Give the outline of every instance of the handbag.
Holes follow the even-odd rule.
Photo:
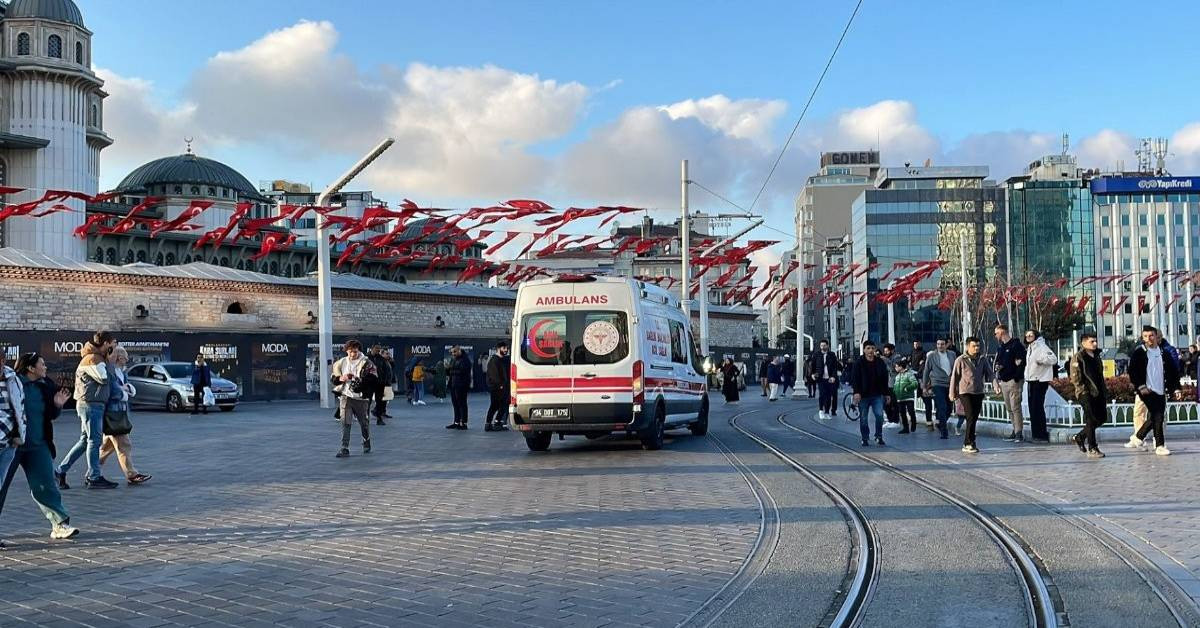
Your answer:
[[[212,406],[216,405],[216,401],[215,396],[212,391],[210,387],[203,387],[203,406]]]
[[[390,401],[394,399],[395,395],[394,388],[390,385],[385,385],[383,389],[382,398],[383,401]]]
[[[103,433],[106,435],[117,436],[129,434],[132,430],[132,426],[127,410],[106,410],[103,417]]]

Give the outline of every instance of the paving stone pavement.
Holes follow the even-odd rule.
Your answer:
[[[0,556],[0,626],[456,626],[668,626],[678,624],[733,576],[758,538],[760,513],[751,489],[709,440],[680,434],[661,452],[642,452],[634,440],[555,441],[549,454],[530,454],[519,435],[482,433],[477,419],[468,433],[444,430],[449,404],[414,409],[394,403],[389,426],[372,426],[374,453],[335,460],[339,426],[313,403],[245,404],[234,412],[196,417],[147,412],[134,414],[135,461],[140,471],[155,475],[147,485],[104,491],[82,489],[80,462],[63,497],[81,536],[71,541],[49,541],[47,523],[29,498],[23,475],[18,473],[0,522],[8,548]],[[60,450],[73,441],[75,423],[69,413],[56,423]],[[479,416],[488,400],[471,398],[472,416]],[[121,475],[110,459],[107,477]]]
[[[1144,451],[1126,449],[1119,443],[1100,444],[1107,457],[1099,460],[1088,459],[1073,445],[1057,444],[1007,443],[1000,439],[979,437],[981,454],[974,456],[960,454],[961,438],[941,442],[921,424],[916,435],[906,436],[887,429],[889,446],[927,451],[927,455],[941,463],[959,466],[996,483],[1018,490],[1033,501],[1048,504],[1063,512],[1081,515],[1121,540],[1154,563],[1200,605],[1200,538],[1197,534],[1197,523],[1200,519],[1200,441],[1192,439],[1172,439],[1168,430],[1167,443],[1173,455],[1158,457],[1148,448]],[[856,425],[840,419],[825,423],[847,432],[856,431]]]

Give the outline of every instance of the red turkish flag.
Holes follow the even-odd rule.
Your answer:
[[[164,222],[151,231],[150,236],[152,238],[165,231],[180,231],[191,230],[199,227],[192,225],[186,225],[189,221],[197,217],[213,205],[213,201],[193,201],[190,205],[175,218]]]

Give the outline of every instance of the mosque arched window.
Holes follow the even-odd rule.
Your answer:
[[[76,42],[75,47],[75,51],[76,63],[83,65],[84,63],[84,51],[82,42]]]
[[[29,34],[25,33],[20,33],[17,38],[17,55],[26,56],[30,54],[30,44],[31,42]]]
[[[135,259],[135,255],[132,249],[127,250],[124,258],[125,260],[124,264],[129,264],[134,263]]]
[[[163,266],[165,259],[163,253],[157,253],[154,264],[157,266]]]
[[[136,258],[137,262],[143,263],[147,262],[147,254],[145,250],[139,250],[136,254]]]
[[[105,262],[110,265],[115,265],[117,262],[117,254],[115,248],[109,247],[111,248],[106,249],[105,256]]]
[[[90,107],[89,111],[88,122],[89,126],[95,127],[99,127],[99,110],[98,105],[93,103]]]
[[[210,197],[215,197],[216,193],[215,188],[211,187],[207,187],[207,195]]]
[[[174,253],[167,253],[166,258],[166,265],[176,265],[176,257]]]
[[[62,40],[60,36],[56,35],[50,35],[47,42],[47,56],[54,58],[62,58]]]
[[[200,195],[200,190],[199,186],[191,186],[190,189],[190,194],[193,195]]]

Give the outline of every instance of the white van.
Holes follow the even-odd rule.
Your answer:
[[[645,450],[661,449],[666,429],[687,426],[695,436],[707,434],[709,404],[703,368],[687,319],[681,310],[678,299],[662,288],[632,279],[612,277],[569,276],[523,283],[518,291],[512,334],[510,426],[523,433],[531,451],[546,451],[554,433],[598,438],[618,431],[638,435]]]

